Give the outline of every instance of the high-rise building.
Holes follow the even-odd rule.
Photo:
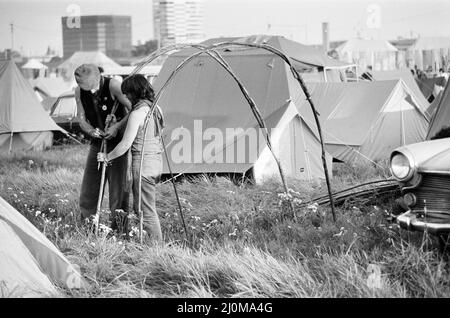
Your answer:
[[[204,40],[203,21],[203,0],[153,0],[154,34],[161,46],[165,46],[173,44],[190,43],[197,43]]]
[[[111,57],[127,57],[131,56],[132,47],[131,16],[105,15],[93,15],[91,16],[81,16],[78,24],[73,22],[74,17],[62,17],[63,45],[63,53],[65,58],[70,57],[75,51],[100,51]]]

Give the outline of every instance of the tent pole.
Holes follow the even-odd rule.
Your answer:
[[[9,153],[10,154],[11,154],[12,148],[13,136],[13,132],[11,132],[10,138]]]

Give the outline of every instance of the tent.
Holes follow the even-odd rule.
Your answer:
[[[73,55],[58,66],[57,69],[65,79],[65,80],[69,81],[73,80],[74,76],[74,72],[77,67],[85,63],[94,64],[101,67],[107,72],[110,68],[116,68],[120,67],[120,65],[107,56],[101,51],[77,51]]]
[[[322,52],[322,51],[285,38],[282,36],[256,35],[246,37],[216,38],[209,39],[200,44],[207,46],[222,42],[231,42],[253,44],[266,44],[279,50],[288,56],[297,71],[305,74],[314,81],[342,81],[343,71],[355,66],[354,64],[340,61],[332,58]],[[227,48],[226,51],[233,51],[238,52],[242,55],[248,54],[255,55],[258,51],[262,54],[267,54],[265,50],[259,50],[251,48],[247,48],[240,46],[233,48]],[[197,49],[185,49],[182,54],[188,56],[198,51]]]
[[[47,97],[58,97],[58,96],[74,87],[75,83],[66,81],[61,77],[41,77],[31,80],[30,79],[30,83],[33,88],[39,95],[43,100]]]
[[[23,76],[13,61],[4,61],[0,63],[0,151],[23,150],[41,150],[52,145],[53,135],[52,131],[60,131],[65,133],[47,114],[39,102],[30,84]]]
[[[425,140],[428,123],[428,119],[423,110],[419,107],[407,85],[401,80],[386,81],[335,83],[313,83],[309,84],[312,99],[319,113],[327,151],[335,158],[342,161],[350,161],[363,158],[372,161],[389,158],[390,151],[399,146]],[[294,102],[299,108],[300,114],[310,106],[299,96]],[[315,120],[311,117],[305,118],[307,123],[311,123]]]
[[[448,81],[445,88],[441,93],[441,95],[436,106],[434,115],[432,118],[428,131],[426,140],[429,140],[438,133],[441,129],[446,127],[450,127],[450,92],[449,85],[450,81]]]
[[[430,101],[431,102],[436,98],[440,91],[442,91],[446,83],[446,81],[444,77],[432,77],[430,78],[421,78],[416,80],[419,87],[426,99]]]
[[[396,55],[397,49],[387,41],[379,40],[351,39],[340,45],[335,49],[341,60],[351,63],[356,63],[362,71],[366,70],[370,65],[373,70],[392,70],[396,68]]]
[[[37,60],[35,59],[29,59],[21,68],[23,69],[25,77],[30,78],[37,78],[45,76],[45,73],[48,68],[48,67]]]
[[[22,215],[0,196],[0,297],[49,297],[59,295],[55,285],[71,289],[83,287],[83,280],[77,268],[73,266],[61,252],[37,229]]]
[[[27,63],[25,63],[22,67],[22,69],[38,69],[38,70],[42,69],[46,69],[48,67],[37,60],[35,59],[29,59]]]
[[[371,71],[374,80],[378,81],[393,80],[400,79],[407,85],[408,89],[414,97],[418,105],[422,111],[427,111],[430,105],[430,104],[427,100],[423,94],[416,81],[414,77],[409,69],[398,69],[400,70],[378,71]]]
[[[440,91],[436,98],[434,99],[430,105],[427,110],[427,113],[431,119],[433,118],[437,108],[439,104],[443,94],[443,91]]]
[[[220,173],[243,174],[251,171],[257,183],[268,177],[278,176],[278,171],[257,123],[248,104],[234,80],[219,64],[206,54],[202,54],[191,61],[177,75],[161,96],[159,103],[164,112],[167,124],[164,134],[170,164],[174,174],[207,173]],[[286,175],[299,179],[310,180],[324,177],[321,159],[321,149],[317,134],[303,118],[303,114],[298,112],[292,99],[304,95],[300,87],[283,61],[269,52],[259,49],[240,49],[221,50],[222,55],[246,88],[260,110],[270,133],[270,137]],[[193,52],[190,48],[174,53],[168,57],[154,83],[155,90],[159,91],[174,69]],[[162,169],[165,174],[169,172],[165,161]],[[331,157],[327,154],[327,161],[331,172]],[[304,113],[312,112],[307,108]],[[297,58],[301,61],[299,54]]]

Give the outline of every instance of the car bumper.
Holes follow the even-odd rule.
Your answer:
[[[397,217],[397,221],[399,225],[403,228],[408,230],[425,231],[432,233],[438,234],[439,233],[450,232],[450,223],[437,223],[425,222],[422,220],[417,218],[415,214],[410,211],[407,211]]]

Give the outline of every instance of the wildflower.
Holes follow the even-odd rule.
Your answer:
[[[291,193],[297,196],[301,196],[301,194],[300,193],[293,190],[294,189],[289,188],[288,191],[288,193]]]
[[[90,245],[94,247],[95,247],[95,242],[91,242]]]
[[[103,224],[100,224],[99,227],[100,232],[106,233],[107,234],[113,230],[109,227]]]
[[[295,198],[293,201],[294,204],[300,205],[303,201],[301,199]]]
[[[58,194],[53,195],[56,197],[57,197],[61,196]]]
[[[318,204],[316,201],[315,203],[308,205],[307,208],[309,211],[310,209],[312,213],[316,213],[318,209]]]
[[[27,207],[27,204],[24,204],[24,207]]]
[[[344,235],[346,231],[344,227],[341,227],[340,230],[340,232],[333,235],[333,237],[339,237],[343,235],[343,233]]]
[[[24,192],[22,191],[18,192],[21,194],[24,194]]]
[[[228,190],[227,193],[231,194],[235,194],[235,192],[230,190]]]
[[[367,268],[368,277],[366,282],[368,287],[372,289],[378,289],[382,287],[381,273],[381,269],[378,265],[374,264],[369,264]]]
[[[17,198],[17,194],[14,193],[13,195],[16,199]]]
[[[9,187],[6,189],[11,190],[13,189]]]
[[[56,210],[52,208],[49,208],[49,212],[51,213],[55,213]]]
[[[282,192],[284,193],[278,193],[278,198],[282,201],[288,201],[292,200],[292,195],[288,193]]]
[[[36,209],[35,214],[36,217],[40,215],[42,212],[38,210],[37,211]]]

